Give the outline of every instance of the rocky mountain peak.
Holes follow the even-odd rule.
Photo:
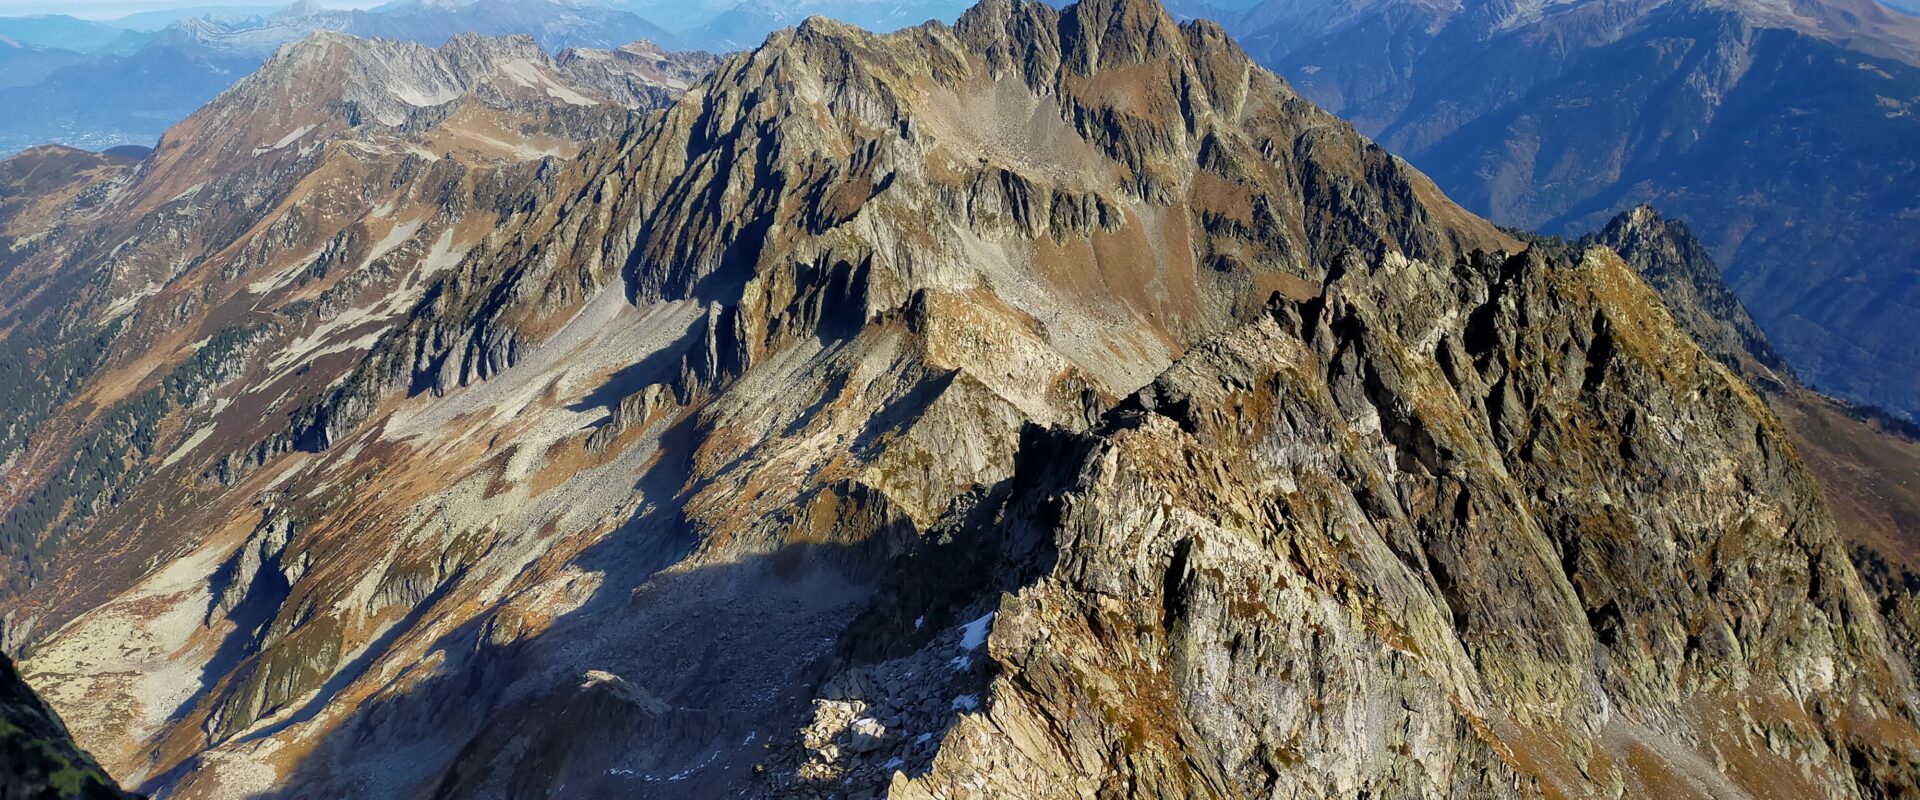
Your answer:
[[[148,264],[124,299],[135,322],[44,416],[86,447],[33,444],[10,475],[108,474],[98,482],[41,494],[4,529],[33,574],[4,617],[80,738],[128,783],[171,796],[785,796],[887,793],[897,797],[1653,795],[1700,780],[1727,797],[1789,784],[1827,795],[1891,793],[1914,771],[1914,688],[1842,552],[1815,485],[1759,395],[1702,353],[1625,260],[1606,249],[1533,251],[1451,202],[1419,173],[1303,99],[1206,24],[1179,25],[1149,1],[1099,0],[1071,7],[990,0],[958,21],[879,35],[816,19],[723,60],[644,114],[588,90],[645,53],[580,53],[520,64],[511,42],[428,49],[342,41],[284,61],[242,91],[188,122],[136,180],[205,178],[207,187],[162,193],[146,239],[105,225],[78,234]],[[321,119],[330,131],[225,170],[179,157],[233,121],[250,130],[217,166]],[[1678,231],[1642,215],[1616,232],[1622,251],[1691,253]],[[430,104],[400,96],[444,85],[465,94]],[[56,459],[65,452],[107,453],[106,467]]]
[[[1584,245],[1598,245],[1614,250],[1660,293],[1678,322],[1706,351],[1753,381],[1792,386],[1798,382],[1788,364],[1774,349],[1733,291],[1722,281],[1721,272],[1708,251],[1682,222],[1664,217],[1650,205],[1640,204],[1614,218],[1599,232],[1580,241]]]

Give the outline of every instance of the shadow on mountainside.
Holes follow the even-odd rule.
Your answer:
[[[923,532],[890,511],[884,495],[862,486],[835,486],[840,526],[824,530],[803,496],[770,550],[730,559],[718,557],[683,516],[685,467],[663,457],[636,485],[637,493],[663,499],[572,559],[568,565],[598,579],[585,601],[541,625],[504,611],[512,596],[426,647],[431,676],[408,685],[385,683],[330,731],[279,790],[254,797],[354,796],[519,797],[568,796],[672,797],[786,793],[809,783],[795,776],[796,733],[807,724],[821,683],[852,666],[910,654],[967,621],[961,614],[1052,570],[1051,520],[1063,474],[1057,464],[1075,468],[1092,439],[1028,428],[1015,478],[961,497],[937,527]],[[271,731],[307,722],[375,657],[368,655],[342,670],[297,717],[275,724]],[[662,435],[667,452],[691,453],[688,420]],[[384,636],[369,655],[405,639],[408,631]],[[934,743],[959,712],[953,712],[927,732]],[[985,671],[953,676],[984,684]]]

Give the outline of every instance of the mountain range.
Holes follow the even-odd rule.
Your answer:
[[[1898,419],[1816,394],[1687,224],[1638,205],[1570,238],[1500,228],[1255,61],[1218,23],[1176,20],[1153,0],[985,1],[958,17],[881,34],[817,17],[723,59],[638,46],[553,53],[531,37],[458,36],[438,47],[315,31],[287,46],[142,152],[39,147],[0,164],[0,634],[26,679],[64,723],[34,729],[55,753],[83,750],[128,788],[169,797],[1533,797],[1897,797],[1920,787],[1918,443]]]
[[[237,16],[229,12],[176,20],[156,33],[127,32],[109,48],[83,57],[43,41],[38,52],[14,51],[0,40],[0,59],[19,66],[0,82],[0,103],[22,111],[0,119],[0,152],[11,153],[36,145],[56,142],[96,150],[123,144],[151,145],[164,131],[251,72],[281,47],[320,29],[437,46],[462,33],[530,36],[552,55],[573,47],[610,49],[645,40],[670,45],[674,37],[646,20],[620,11],[553,0],[476,0],[460,3],[408,0],[381,7],[377,12],[327,10],[313,3],[299,3],[265,15]],[[0,32],[13,30],[21,20],[0,19]]]
[[[1808,382],[1826,392],[1913,419],[1920,409],[1920,352],[1905,332],[1919,303],[1920,225],[1920,173],[1911,144],[1920,140],[1920,20],[1866,0],[1711,2],[1707,0],[1429,3],[1418,0],[1272,0],[1251,5],[1180,0],[1179,17],[1215,19],[1246,45],[1253,58],[1425,171],[1467,208],[1505,226],[1577,237],[1636,204],[1651,203],[1691,224],[1768,336]],[[277,46],[320,28],[437,45],[456,31],[532,35],[552,53],[570,46],[610,48],[638,39],[721,52],[753,48],[775,31],[817,14],[878,31],[957,16],[961,3],[829,0],[801,3],[560,5],[550,0],[483,0],[477,3],[407,0],[366,12],[325,11],[307,3],[266,15],[234,10],[181,20],[163,33],[139,33],[70,19],[0,20],[0,58],[7,66],[0,102],[29,111],[0,122],[0,153],[52,141],[93,148],[145,143],[255,66]],[[99,51],[77,57],[67,46]]]
[[[1288,77],[1303,92],[1425,170],[1463,205],[1504,225],[1576,236],[1635,204],[1651,203],[1691,224],[1776,346],[1816,386],[1845,397],[1886,407],[1910,419],[1920,412],[1920,353],[1907,333],[1920,302],[1920,155],[1912,145],[1920,140],[1920,21],[1867,0],[1786,3],[1734,2],[1425,3],[1274,0],[1243,12],[1216,14],[1260,62]]]

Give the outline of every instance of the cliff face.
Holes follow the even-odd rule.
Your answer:
[[[1892,643],[1912,662],[1920,629],[1920,574],[1920,430],[1873,408],[1850,405],[1810,390],[1782,368],[1775,353],[1719,278],[1719,272],[1684,225],[1665,219],[1649,207],[1639,207],[1613,220],[1602,232],[1582,240],[1613,247],[1658,292],[1680,326],[1710,354],[1760,389],[1785,426],[1800,456],[1820,482],[1840,535],[1888,625]]]
[[[1053,534],[1059,561],[1041,581],[1002,600],[988,650],[1001,669],[983,700],[992,711],[958,726],[925,778],[895,782],[896,796],[1258,796],[1274,793],[1410,796],[1845,796],[1910,792],[1914,754],[1911,723],[1909,679],[1835,537],[1820,494],[1762,400],[1680,334],[1651,291],[1613,253],[1595,248],[1569,264],[1528,256],[1477,259],[1452,269],[1394,261],[1369,269],[1357,262],[1310,300],[1278,304],[1268,317],[1194,351],[1112,418],[1062,498]]]
[[[1451,203],[1422,176],[1293,93],[1208,23],[1179,25],[1146,0],[1107,0],[1068,7],[991,0],[958,20],[880,36],[815,19],[688,81],[692,67],[656,72],[673,102],[651,114],[575,109],[543,79],[580,91],[635,53],[486,71],[468,101],[426,105],[386,123],[370,68],[336,71],[361,115],[326,152],[382,145],[409,175],[302,173],[301,186],[376,187],[335,202],[423,223],[342,234],[319,277],[375,271],[366,291],[330,293],[338,325],[217,332],[213,317],[175,316],[174,338],[120,334],[75,397],[121,385],[163,390],[139,482],[76,518],[10,606],[29,675],[117,777],[172,796],[1030,796],[1441,795],[1896,794],[1913,780],[1913,686],[1780,425],[1742,381],[1701,353],[1630,267],[1607,251],[1509,256],[1520,244]],[[131,325],[193,296],[263,298],[285,316],[310,296],[307,259],[237,260],[225,249],[176,272],[156,258]],[[192,175],[189,139],[171,137],[141,174]],[[112,430],[101,403],[58,403],[73,431]],[[497,146],[551,134],[566,157],[506,158]],[[188,364],[185,384],[128,364]],[[398,153],[466,146],[429,165]]]
[[[72,740],[58,716],[21,680],[11,660],[0,655],[0,798],[15,800],[120,800],[129,797]]]
[[[1597,233],[1581,239],[1580,246],[1598,245],[1614,250],[1656,291],[1679,325],[1702,349],[1751,381],[1767,383],[1770,387],[1785,388],[1798,383],[1786,361],[1779,356],[1741,302],[1724,283],[1719,269],[1707,251],[1682,222],[1666,219],[1644,204],[1619,215]]]

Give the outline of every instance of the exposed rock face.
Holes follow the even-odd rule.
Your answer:
[[[1820,480],[1840,533],[1888,625],[1892,640],[1911,663],[1920,651],[1920,603],[1915,600],[1920,588],[1920,430],[1874,408],[1854,406],[1819,394],[1797,383],[1720,280],[1718,271],[1683,225],[1665,220],[1649,207],[1639,207],[1616,218],[1603,232],[1582,241],[1601,243],[1618,251],[1657,291],[1680,325],[1711,355],[1761,389],[1787,429],[1801,458]]]
[[[543,159],[576,153],[584,141],[626,130],[640,112],[667,103],[711,59],[640,50],[547,57],[529,40],[462,37],[439,49],[321,34],[292,46],[178,128],[144,162],[51,149],[27,153],[0,166],[0,285],[5,285],[0,462],[8,465],[0,515],[0,579],[17,590],[48,573],[68,538],[105,522],[144,547],[170,545],[136,535],[144,519],[102,520],[149,476],[170,469],[194,484],[207,465],[185,457],[208,440],[257,438],[263,410],[307,400],[373,342],[367,333],[410,310],[435,275],[450,268],[489,231],[511,198],[541,180]],[[8,597],[9,643],[16,648],[37,612]],[[232,383],[264,393],[249,410],[213,394]],[[106,568],[83,580],[125,581]]]
[[[11,800],[117,800],[132,797],[120,789],[72,740],[58,716],[20,679],[11,660],[0,655],[0,798]]]
[[[1813,386],[1848,399],[1920,415],[1920,358],[1907,335],[1915,302],[1911,265],[1920,259],[1920,226],[1913,225],[1920,164],[1907,144],[1920,138],[1920,21],[1866,0],[1826,0],[1798,3],[1595,0],[1561,3],[1272,0],[1246,12],[1220,17],[1260,61],[1295,82],[1303,94],[1346,118],[1429,173],[1463,205],[1501,224],[1575,237],[1640,203],[1650,203],[1688,224],[1727,270],[1729,282],[1782,353]]]
[[[1625,262],[1598,247],[1576,257],[1508,256],[1520,243],[1451,203],[1424,178],[1257,67],[1213,24],[1178,25],[1148,0],[1101,0],[1070,7],[991,0],[958,20],[880,36],[817,19],[721,62],[660,112],[572,107],[541,86],[602,87],[615,54],[538,64],[542,81],[468,67],[457,47],[392,77],[422,92],[451,75],[472,97],[381,121],[380,67],[290,54],[336,78],[295,105],[366,109],[357,127],[323,117],[324,154],[383,153],[345,176],[283,165],[300,185],[353,188],[291,197],[420,223],[335,223],[315,237],[289,212],[234,220],[210,253],[114,261],[100,302],[127,297],[132,328],[74,392],[163,387],[137,488],[97,497],[8,607],[32,677],[118,777],[170,796],[1083,796],[1420,795],[1895,794],[1914,780],[1914,690],[1806,472],[1758,396],[1697,348]],[[201,161],[184,135],[170,138],[134,181],[185,180]],[[78,433],[105,427],[95,404],[62,400],[53,414]],[[497,146],[547,135],[572,158],[516,159]],[[283,131],[233,134],[222,153],[276,144]],[[256,116],[215,107],[199,118],[211,134]],[[275,323],[227,333],[227,308]],[[467,147],[429,163],[412,148]]]
[[[1705,249],[1680,222],[1665,219],[1650,206],[1641,205],[1619,215],[1596,234],[1582,239],[1580,244],[1604,246],[1617,252],[1660,296],[1677,323],[1705,351],[1752,381],[1764,381],[1781,388],[1797,383],[1792,372],[1722,279],[1719,269]]]
[[[1762,401],[1682,336],[1652,294],[1614,254],[1595,248],[1575,263],[1547,263],[1537,256],[1478,259],[1452,270],[1393,260],[1374,270],[1357,261],[1321,293],[1195,351],[1115,416],[1064,498],[1054,532],[1060,559],[1047,578],[1003,601],[989,649],[1000,666],[984,715],[956,728],[927,778],[894,783],[903,796],[1258,796],[1276,793],[1407,796],[1757,795],[1844,796],[1911,791],[1913,740],[1843,733],[1876,718],[1911,731],[1911,687],[1834,535],[1817,491]]]

